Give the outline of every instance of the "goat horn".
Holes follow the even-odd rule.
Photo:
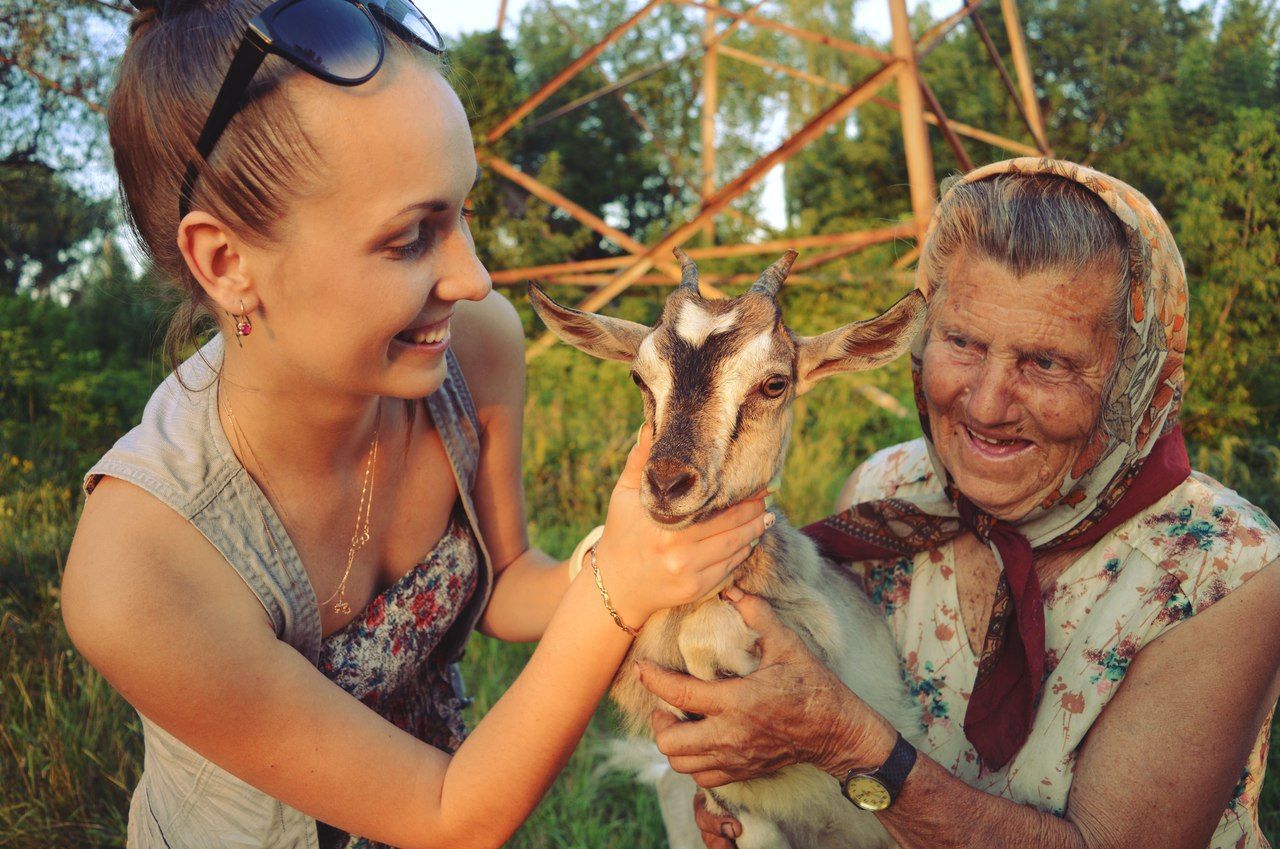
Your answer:
[[[782,257],[763,272],[750,291],[766,294],[772,297],[776,298],[798,254],[795,250],[788,249]]]
[[[695,294],[699,292],[697,264],[678,246],[673,249],[673,253],[680,265],[682,272],[682,278],[679,285],[680,289],[692,290]]]

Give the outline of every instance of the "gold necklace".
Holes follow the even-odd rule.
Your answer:
[[[357,553],[370,540],[370,522],[374,476],[379,442],[381,404],[379,399],[374,432],[367,460],[354,531],[351,539],[346,566],[338,588],[326,600],[317,603],[323,607],[336,597],[338,601],[333,606],[333,612],[342,615],[350,613],[351,608],[345,596],[346,585]],[[238,423],[231,402],[226,401],[227,411],[235,434],[237,451],[242,454],[246,452],[259,470],[265,484],[284,520],[289,521],[282,502],[271,485],[265,471],[265,467],[261,464]],[[264,528],[267,533],[277,560],[281,559],[278,544],[265,513],[259,506]]]

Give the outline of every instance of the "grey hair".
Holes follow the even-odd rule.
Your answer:
[[[969,183],[955,184],[959,177],[945,183],[937,224],[924,245],[919,264],[935,295],[945,289],[950,264],[956,256],[970,250],[1002,263],[1017,276],[1053,268],[1075,275],[1091,267],[1106,268],[1113,275],[1112,300],[1106,315],[1106,326],[1121,344],[1128,315],[1130,274],[1128,233],[1120,219],[1109,210],[1102,198],[1072,180],[1057,175],[1008,173]]]

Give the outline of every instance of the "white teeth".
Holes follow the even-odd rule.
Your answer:
[[[434,344],[442,341],[449,337],[449,324],[445,323],[441,328],[430,331],[423,330],[413,334],[412,339],[415,344]]]

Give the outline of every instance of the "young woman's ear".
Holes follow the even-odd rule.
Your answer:
[[[193,211],[183,218],[178,229],[177,244],[191,273],[212,301],[229,314],[251,312],[258,308],[259,302],[248,272],[246,257],[242,252],[239,241],[228,227],[215,217],[203,211]]]

